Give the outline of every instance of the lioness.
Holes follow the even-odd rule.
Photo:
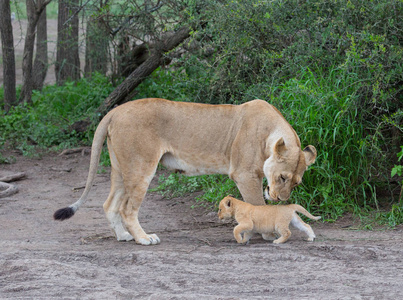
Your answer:
[[[215,173],[228,174],[236,183],[245,201],[254,204],[264,204],[262,189],[262,180],[265,175],[268,179],[267,196],[272,200],[287,200],[293,188],[299,184],[307,167],[315,161],[316,149],[312,146],[307,146],[302,152],[299,138],[293,129],[276,108],[262,100],[255,100],[239,105],[213,105],[176,102],[154,98],[137,100],[123,104],[109,112],[101,121],[94,135],[89,172],[85,189],[80,199],[68,207],[56,211],[53,217],[57,220],[63,220],[71,217],[86,200],[96,174],[103,143],[106,137],[111,163],[111,190],[103,208],[118,240],[128,241],[134,238],[137,243],[147,245],[160,243],[160,239],[155,234],[147,235],[139,224],[138,215],[140,206],[159,163],[169,168],[188,175],[210,174]]]
[[[220,201],[218,216],[221,219],[226,219],[235,218],[238,224],[234,229],[234,236],[238,243],[246,244],[254,233],[260,233],[265,240],[269,240],[273,233],[279,234],[279,238],[275,239],[272,243],[280,244],[288,240],[291,235],[289,228],[290,223],[296,228],[306,233],[308,237],[307,241],[313,241],[316,237],[310,225],[306,224],[295,212],[301,213],[313,220],[320,220],[320,216],[316,217],[312,215],[305,209],[301,206],[296,204],[284,205],[263,205],[257,206],[235,199],[229,195]]]

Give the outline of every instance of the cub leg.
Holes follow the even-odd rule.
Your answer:
[[[276,230],[280,236],[279,238],[273,241],[273,243],[278,244],[283,243],[287,241],[291,235],[291,231],[289,230],[288,226],[279,226]]]
[[[133,236],[127,231],[122,222],[122,218],[119,212],[120,205],[125,192],[122,178],[119,172],[112,166],[111,173],[111,189],[108,197],[103,206],[106,216],[109,221],[118,241],[128,241],[133,240]]]
[[[248,223],[241,223],[237,225],[234,229],[233,233],[235,238],[238,243],[243,243],[241,244],[247,243],[253,234],[251,231],[253,230],[253,224],[252,222]],[[242,233],[244,233],[244,237],[242,237]]]
[[[264,240],[272,240],[273,238],[277,238],[276,237],[275,233],[271,232],[269,233],[263,233],[262,236]]]
[[[314,240],[316,237],[310,225],[306,224],[295,212],[291,221],[291,225],[296,228],[306,233],[308,237],[307,241],[314,241]]]
[[[249,241],[253,235],[253,231],[247,231],[243,233],[243,238],[241,242],[241,243],[246,244],[250,243],[249,242]]]

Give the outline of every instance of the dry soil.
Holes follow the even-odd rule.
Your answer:
[[[16,182],[21,192],[7,198],[0,198],[0,299],[400,299],[403,293],[403,247],[402,228],[385,231],[365,231],[351,230],[349,220],[334,224],[316,222],[311,224],[317,236],[315,242],[307,242],[295,229],[288,243],[276,246],[256,235],[247,246],[237,245],[232,235],[233,223],[220,223],[215,211],[197,206],[193,195],[182,198],[166,199],[157,193],[148,193],[140,211],[140,220],[146,232],[159,234],[161,244],[153,246],[142,246],[132,242],[117,242],[103,214],[102,205],[107,196],[110,185],[108,172],[98,175],[88,201],[73,218],[62,222],[53,221],[52,214],[56,209],[67,206],[77,200],[85,183],[89,164],[89,155],[76,154],[64,156],[49,153],[39,160],[26,158],[14,153],[17,162],[9,165],[0,165],[0,176],[24,171],[29,175],[26,179]],[[151,185],[156,184],[156,177]]]

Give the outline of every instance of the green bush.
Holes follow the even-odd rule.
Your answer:
[[[71,125],[75,122],[91,117],[96,120],[95,111],[113,89],[107,78],[97,74],[94,74],[91,79],[82,79],[76,83],[70,82],[62,86],[53,85],[45,87],[41,92],[34,91],[32,99],[32,104],[22,104],[11,109],[7,114],[0,110],[0,145],[7,143],[9,147],[14,147],[19,149],[26,154],[35,152],[35,146],[45,148],[49,148],[53,146],[61,148],[65,148],[83,144],[89,144],[92,140],[94,128],[93,126],[86,132],[82,133],[78,133],[71,129]]]
[[[391,192],[390,171],[396,162],[395,154],[403,141],[403,21],[403,2],[395,0],[305,1],[291,0],[287,1],[232,1],[228,2],[204,1],[206,11],[202,18],[208,21],[206,25],[193,33],[191,42],[199,43],[199,49],[178,62],[170,80],[182,93],[178,95],[165,88],[162,96],[178,100],[189,99],[196,102],[237,104],[257,98],[264,99],[278,107],[300,136],[303,145],[312,144],[318,148],[318,160],[304,176],[304,184],[295,190],[292,198],[314,212],[319,212],[332,221],[347,211],[356,212],[389,209],[390,197],[380,196]],[[157,73],[153,79],[156,87],[161,73]]]

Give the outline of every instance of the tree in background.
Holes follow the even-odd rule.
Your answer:
[[[38,90],[42,90],[43,85],[46,77],[48,65],[47,29],[46,6],[40,15],[37,26],[36,49],[36,54],[33,67],[33,89]],[[42,5],[45,0],[38,0],[39,5]]]
[[[79,6],[79,0],[59,0],[58,17],[58,25],[57,48],[55,67],[57,85],[63,84],[67,80],[78,80],[80,76],[79,41],[79,24],[78,13],[80,9]]]
[[[52,0],[46,0],[35,2],[32,0],[26,0],[27,17],[28,21],[27,30],[24,47],[23,60],[22,68],[23,76],[23,80],[20,97],[20,101],[31,102],[32,93],[33,87],[33,59],[34,47],[36,32],[36,27],[40,16],[45,8]]]
[[[10,1],[0,1],[0,26],[2,46],[3,60],[3,67],[4,89],[4,108],[7,112],[13,105],[17,104],[16,97],[16,86],[15,67],[14,44],[12,26],[11,20]]]
[[[85,65],[84,72],[87,77],[91,76],[91,73],[96,72],[106,75],[109,61],[109,44],[110,40],[109,29],[107,26],[109,12],[108,7],[108,0],[104,1],[100,0],[99,7],[95,7],[92,14],[88,17],[86,32]]]

